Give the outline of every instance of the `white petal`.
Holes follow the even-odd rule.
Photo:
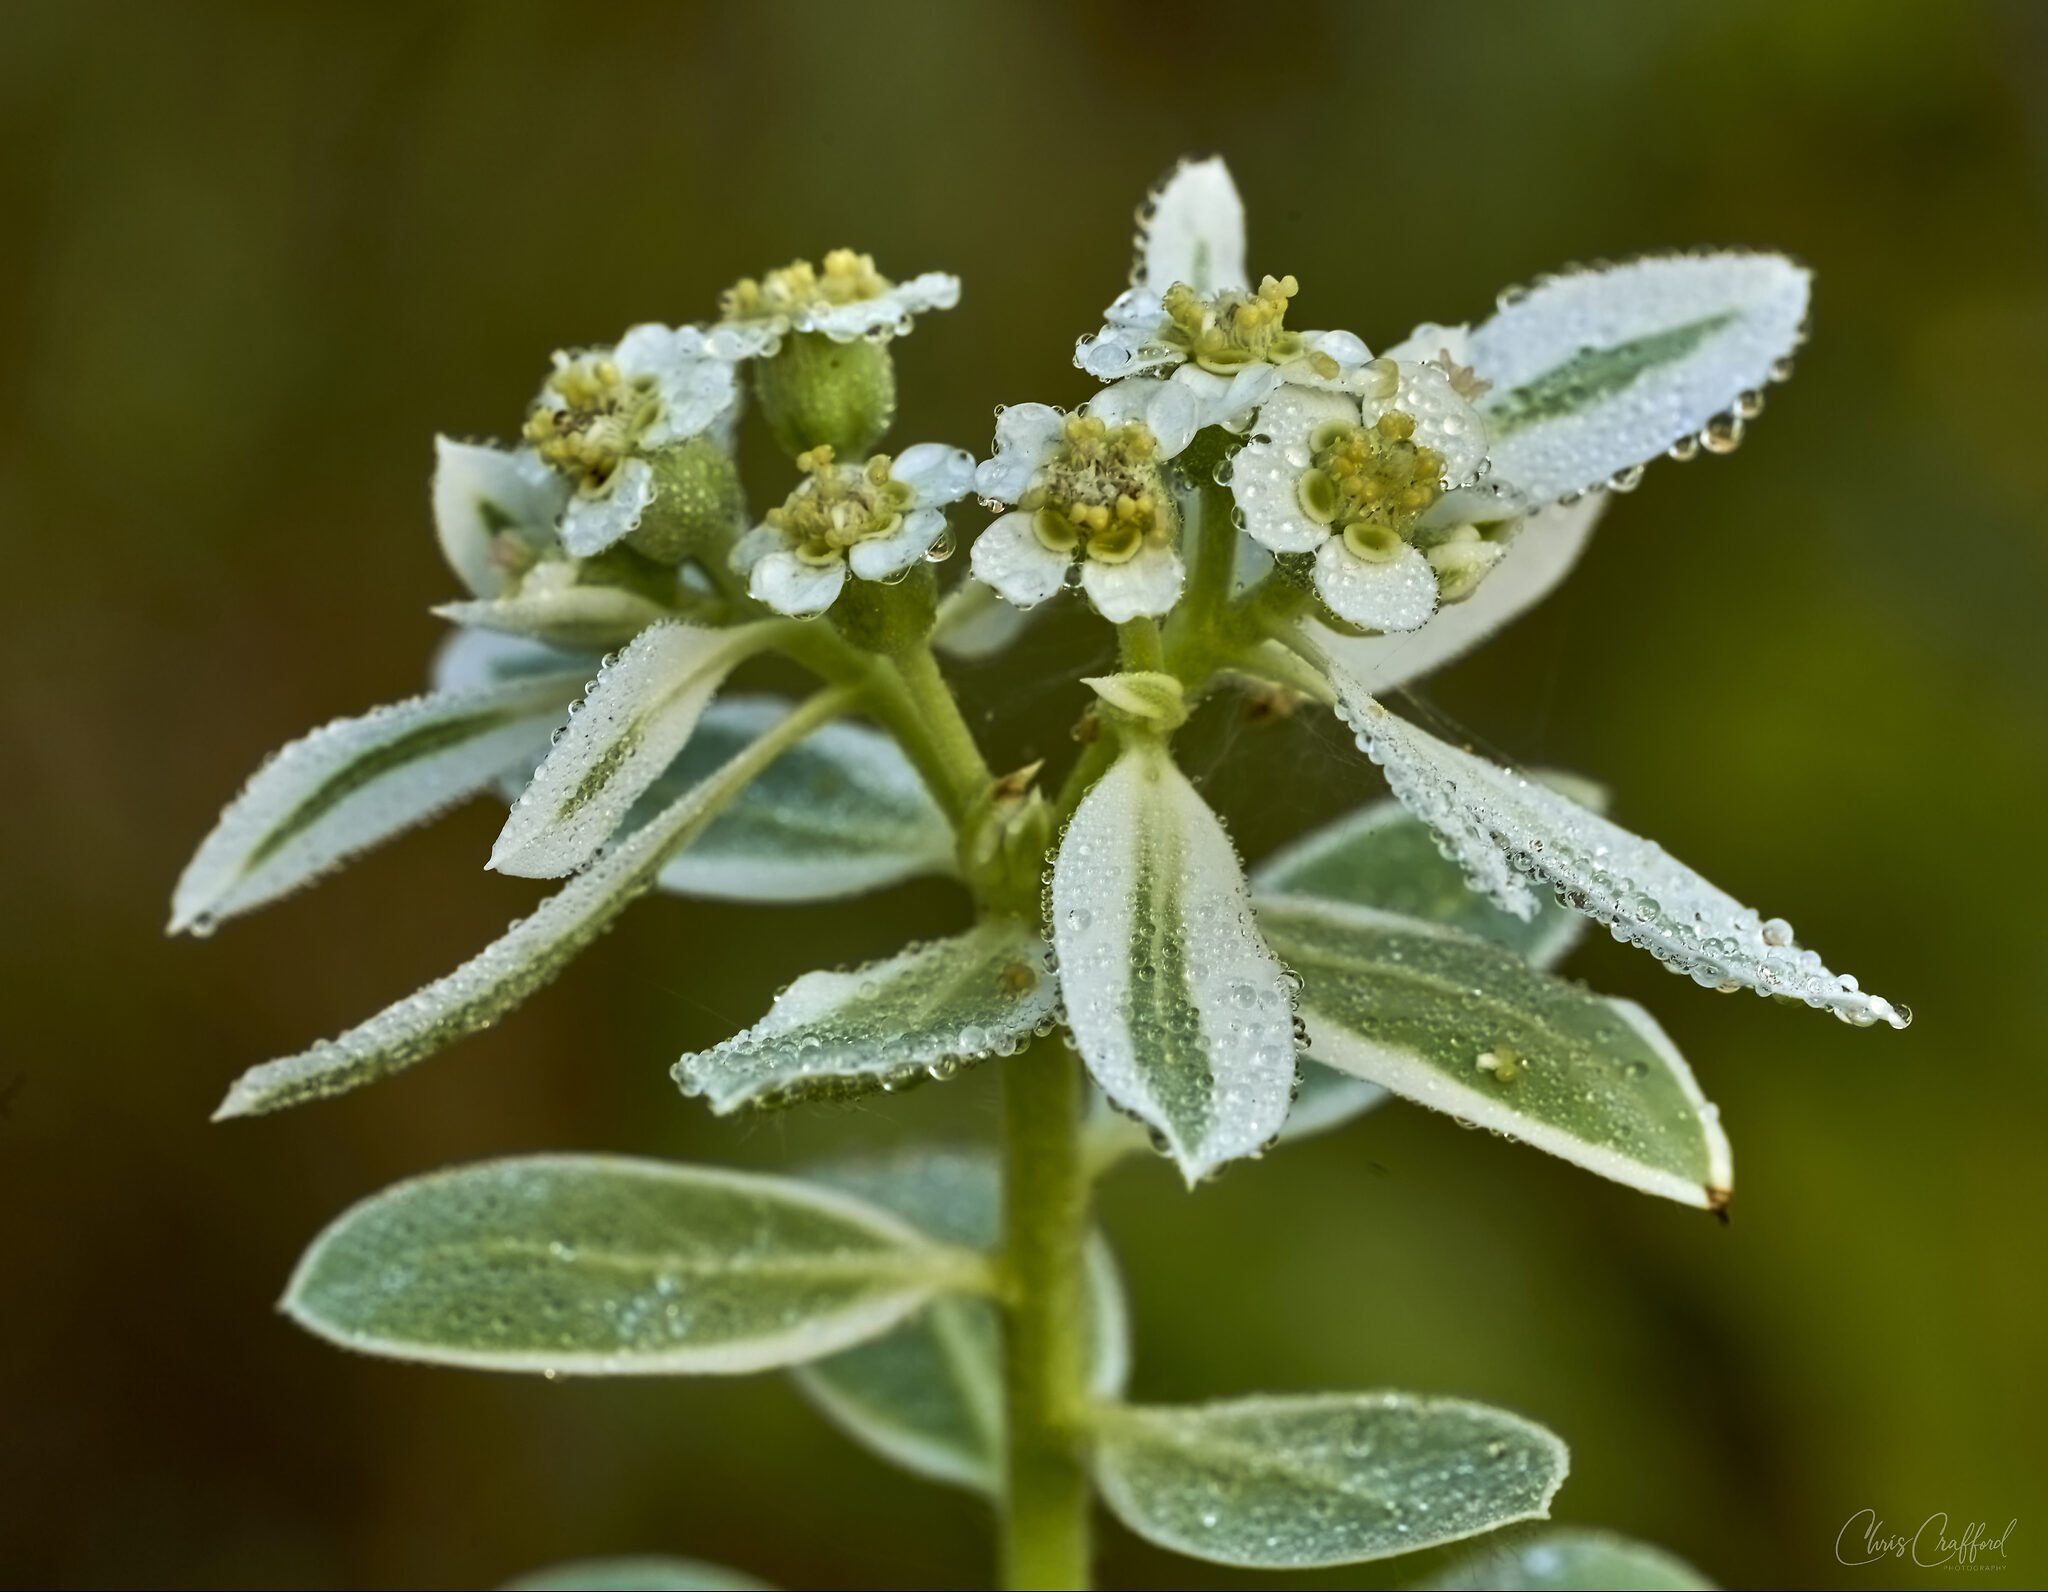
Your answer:
[[[1395,392],[1386,398],[1367,397],[1360,400],[1363,423],[1373,425],[1386,411],[1399,410],[1415,419],[1414,442],[1438,452],[1444,460],[1444,483],[1454,489],[1477,481],[1487,467],[1487,431],[1477,412],[1454,389],[1447,374],[1437,365],[1417,363],[1397,364],[1398,381]]]
[[[1164,615],[1179,597],[1184,577],[1182,561],[1173,549],[1146,547],[1124,563],[1108,564],[1092,559],[1083,561],[1081,583],[1102,617],[1118,625],[1136,617]]]
[[[1473,648],[1545,598],[1574,566],[1609,498],[1597,493],[1573,505],[1545,510],[1522,521],[1501,564],[1469,599],[1443,608],[1420,632],[1360,638],[1346,637],[1310,622],[1317,641],[1365,691],[1380,696],[1433,671]]]
[[[718,358],[733,361],[770,356],[776,352],[788,329],[786,317],[771,317],[763,320],[721,323],[711,326],[706,334],[706,347]]]
[[[1096,333],[1077,340],[1074,362],[1078,367],[1106,382],[1183,360],[1184,355],[1161,341],[1168,319],[1158,294],[1143,288],[1128,289],[1105,310],[1105,325]]]
[[[1013,503],[1028,487],[1033,476],[1046,461],[1062,435],[1065,417],[1053,406],[1035,403],[1009,405],[997,414],[993,456],[981,462],[976,471],[975,490],[986,499]]]
[[[1313,580],[1318,594],[1341,619],[1367,629],[1389,633],[1413,631],[1425,625],[1436,611],[1438,596],[1436,577],[1425,555],[1408,545],[1394,559],[1377,564],[1356,558],[1342,536],[1331,536],[1317,551]]]
[[[820,566],[807,563],[785,549],[777,549],[760,558],[751,571],[749,589],[753,597],[776,611],[794,617],[805,617],[823,612],[836,598],[848,577],[844,559]]]
[[[729,565],[737,573],[749,573],[767,555],[784,547],[785,539],[780,531],[764,524],[755,526],[737,540],[729,555]]]
[[[1301,511],[1298,494],[1300,478],[1311,466],[1310,440],[1316,428],[1330,421],[1358,422],[1357,402],[1344,395],[1288,385],[1261,409],[1257,436],[1236,455],[1231,471],[1231,488],[1250,537],[1275,552],[1305,552],[1320,546],[1328,538],[1328,528],[1311,520]]]
[[[637,527],[654,492],[653,467],[645,460],[636,458],[624,461],[600,494],[577,492],[570,500],[561,524],[561,540],[568,551],[578,557],[590,557],[619,542]]]
[[[567,482],[530,451],[461,443],[442,436],[436,439],[436,465],[432,488],[432,504],[440,546],[451,567],[473,594],[484,598],[502,593],[508,577],[493,554],[500,531],[512,531],[538,552],[554,544],[554,528],[570,492]]]
[[[737,400],[737,384],[732,363],[712,352],[704,336],[694,327],[674,328],[649,323],[630,330],[613,353],[623,375],[653,377],[663,398],[663,414],[640,438],[641,445],[652,448],[709,430]]]
[[[1243,203],[1222,158],[1183,162],[1148,199],[1146,211],[1141,212],[1133,283],[1159,293],[1179,281],[1206,295],[1225,289],[1247,289],[1245,213]]]
[[[972,574],[1018,607],[1029,609],[1060,591],[1070,560],[1068,555],[1047,548],[1032,528],[1032,515],[1014,511],[993,521],[974,542],[970,558]]]
[[[1458,364],[1470,366],[1470,327],[1464,324],[1447,326],[1426,322],[1420,324],[1401,342],[1383,351],[1382,356],[1400,363],[1422,363],[1439,362],[1445,354]]]
[[[1085,404],[1083,412],[1114,426],[1143,423],[1158,442],[1160,459],[1173,458],[1187,446],[1198,428],[1200,404],[1192,388],[1173,381],[1148,377],[1131,377],[1103,389]]]
[[[1241,432],[1254,420],[1262,405],[1281,387],[1286,378],[1278,367],[1264,363],[1249,365],[1227,378],[1186,363],[1173,372],[1171,382],[1188,390],[1196,400],[1195,425],[1198,430],[1214,425]]]
[[[953,308],[959,301],[960,279],[947,273],[929,271],[874,298],[802,310],[790,318],[797,330],[818,332],[842,343],[865,337],[903,335],[912,329],[916,315],[932,310]]]
[[[856,543],[848,552],[848,561],[854,575],[866,580],[885,580],[910,568],[925,556],[946,532],[946,520],[942,509],[918,509],[905,516],[899,529],[892,535]]]
[[[935,443],[910,445],[894,457],[890,469],[890,478],[914,489],[918,506],[929,508],[945,506],[959,500],[975,487],[976,460],[966,450]]]

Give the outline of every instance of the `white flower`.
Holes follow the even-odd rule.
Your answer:
[[[1179,595],[1185,573],[1178,551],[1179,512],[1160,467],[1187,447],[1201,424],[1200,403],[1185,385],[1136,377],[1106,388],[1074,416],[1042,404],[1011,405],[998,416],[995,455],[977,468],[975,489],[991,503],[1016,505],[982,532],[972,550],[972,573],[1016,606],[1029,608],[1055,594],[1078,567],[1078,582],[1104,617],[1115,623],[1166,613]]]
[[[1485,470],[1485,427],[1439,366],[1382,362],[1370,368],[1377,387],[1365,396],[1287,386],[1264,406],[1258,436],[1237,454],[1230,483],[1248,534],[1275,554],[1313,553],[1315,588],[1338,619],[1371,631],[1396,632],[1418,629],[1433,616],[1441,597],[1454,599],[1470,590],[1500,552],[1469,526],[1447,526],[1440,507],[1448,493],[1473,484]]]
[[[563,514],[560,534],[567,551],[579,557],[592,556],[628,536],[639,524],[657,489],[651,455],[663,447],[706,432],[720,437],[736,411],[738,392],[731,358],[715,351],[701,330],[648,324],[632,328],[614,348],[555,354],[555,366],[526,422],[523,434],[540,459],[569,481],[573,489]]]
[[[974,460],[965,450],[928,443],[911,446],[895,457],[876,455],[857,467],[835,464],[831,448],[818,448],[798,458],[808,477],[768,519],[739,540],[731,554],[734,569],[748,575],[752,597],[789,616],[809,616],[825,611],[839,594],[849,575],[872,581],[892,581],[930,554],[947,532],[944,507],[964,497],[974,484]]]
[[[744,278],[722,296],[723,321],[709,332],[713,347],[731,359],[773,355],[788,332],[818,333],[840,343],[865,338],[882,341],[910,332],[917,314],[954,307],[960,298],[960,279],[947,273],[927,272],[898,285],[878,272],[870,255],[840,248],[827,254],[821,271],[802,259],[758,279]]]

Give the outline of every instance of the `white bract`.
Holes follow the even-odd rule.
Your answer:
[[[759,278],[744,278],[722,296],[723,321],[710,330],[713,347],[732,357],[772,356],[789,333],[817,333],[840,343],[864,339],[883,341],[910,331],[918,314],[955,307],[960,297],[960,279],[944,272],[927,272],[898,285],[877,271],[872,257],[846,248],[827,252],[821,269],[802,259]]]
[[[1185,388],[1159,379],[1135,378],[1106,388],[1074,415],[1037,403],[1010,406],[998,412],[995,455],[978,466],[974,487],[990,504],[1016,506],[984,530],[971,551],[973,574],[1019,608],[1034,607],[1070,583],[1079,583],[1104,617],[1114,623],[1166,613],[1177,599],[1185,576],[1179,549],[1180,510],[1161,467],[1185,448],[1200,425],[1196,401]]]
[[[637,528],[659,489],[653,456],[662,448],[729,426],[739,394],[731,358],[717,351],[699,328],[646,324],[630,329],[614,348],[555,353],[553,369],[524,425],[525,442],[572,488],[560,525],[561,540],[570,553],[585,558],[618,543]]]
[[[430,491],[439,545],[451,568],[476,598],[489,599],[503,596],[537,561],[559,552],[555,529],[571,493],[570,485],[530,449],[512,450],[437,437],[436,466]]]
[[[974,483],[975,461],[965,450],[923,442],[894,457],[876,454],[861,465],[837,465],[831,447],[819,447],[798,458],[808,478],[733,547],[732,566],[748,576],[751,596],[779,612],[800,617],[821,613],[838,597],[849,576],[882,583],[899,579],[921,559],[945,556],[946,507],[967,495]]]

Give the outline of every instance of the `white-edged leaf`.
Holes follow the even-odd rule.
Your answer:
[[[1273,946],[1303,980],[1300,1005],[1315,1060],[1458,1118],[1530,1144],[1627,1186],[1703,1208],[1723,1207],[1732,1188],[1732,1155],[1718,1116],[1666,1035],[1639,1006],[1603,998],[1531,967],[1512,952],[1452,929],[1373,910],[1303,897],[1260,896],[1260,921]]]
[[[1368,690],[1379,695],[1425,676],[1470,651],[1548,596],[1574,567],[1609,501],[1609,494],[1597,492],[1569,505],[1548,508],[1522,518],[1503,558],[1468,598],[1442,606],[1426,626],[1407,633],[1346,637],[1311,618],[1305,622],[1325,651]]]
[[[436,439],[436,464],[431,493],[438,540],[449,565],[472,593],[484,599],[502,594],[509,582],[509,568],[503,556],[508,539],[519,565],[554,547],[556,525],[571,492],[566,478],[553,471],[532,452],[459,442],[442,436]]]
[[[429,819],[489,785],[505,770],[531,758],[587,677],[580,672],[531,677],[423,696],[333,722],[280,749],[256,772],[201,845],[174,888],[170,932],[205,932],[224,919],[288,894],[355,855]]]
[[[680,894],[726,900],[790,902],[839,899],[923,875],[953,871],[955,844],[952,829],[894,739],[860,724],[828,724],[779,757],[690,849],[675,858],[662,872],[660,887]],[[785,698],[744,694],[721,697],[706,710],[689,742],[627,817],[627,828],[664,806],[786,717],[792,706]]]
[[[949,1077],[976,1061],[1015,1053],[1053,1019],[1060,999],[1044,942],[1035,930],[1009,918],[989,918],[961,935],[916,944],[892,957],[851,970],[805,973],[779,993],[763,1020],[709,1050],[684,1055],[672,1073],[685,1095],[700,1096],[720,1115],[747,1106],[776,1106],[804,1099],[856,1096],[930,1077]]]
[[[641,631],[669,617],[669,610],[642,594],[618,586],[585,584],[541,588],[516,595],[443,604],[432,610],[438,616],[461,626],[520,636],[558,647],[600,651],[625,645]]]
[[[1460,359],[1493,386],[1481,398],[1494,477],[1535,505],[1604,486],[1611,478],[1655,459],[1761,391],[1802,340],[1811,279],[1806,269],[1776,254],[1725,252],[1652,258],[1549,277],[1473,329]]]
[[[941,609],[930,640],[938,650],[964,662],[981,662],[1007,649],[1040,617],[1051,610],[1047,604],[1022,609],[1003,599],[993,588],[971,579],[950,594]]]
[[[1417,1584],[1417,1592],[1711,1592],[1714,1584],[1691,1565],[1663,1549],[1606,1531],[1567,1528],[1535,1532],[1503,1546],[1477,1551]]]
[[[1260,1569],[1305,1569],[1353,1563],[1417,1551],[1528,1519],[1543,1518],[1569,1467],[1566,1446],[1546,1429],[1513,1414],[1461,1400],[1378,1393],[1253,1398],[1184,1407],[1113,1407],[1102,1412],[1095,1440],[1095,1475],[1108,1508],[1132,1531],[1164,1548],[1210,1562]]]
[[[1799,999],[1860,1027],[1881,1021],[1903,1029],[1910,1015],[1882,998],[1862,992],[1852,977],[1830,973],[1815,953],[1797,947],[1784,920],[1765,920],[1653,843],[1632,834],[1540,782],[1458,749],[1392,714],[1338,670],[1330,672],[1341,715],[1355,733],[1358,744],[1384,771],[1396,797],[1436,832],[1475,886],[1518,917],[1533,917],[1537,902],[1531,879],[1549,886],[1566,905],[1607,926],[1616,938],[1650,951],[1669,968],[1709,988],[1750,990]]]
[[[1160,294],[1178,281],[1204,294],[1249,286],[1246,265],[1246,225],[1244,204],[1222,157],[1183,161],[1149,196],[1140,212],[1133,275],[1133,285]]]
[[[688,740],[707,704],[732,668],[764,645],[771,626],[751,625],[716,631],[676,622],[648,628],[605,666],[512,810],[491,854],[492,869],[526,877],[560,877],[584,865],[619,825],[636,799],[659,777]]]
[[[501,1592],[768,1592],[766,1583],[729,1568],[695,1560],[653,1555],[639,1555],[565,1562],[521,1575],[502,1584]]]
[[[597,675],[603,659],[597,653],[559,648],[525,638],[484,630],[462,629],[448,635],[437,650],[429,672],[431,688],[438,692],[465,690],[549,674],[573,674],[586,683]]]
[[[1003,1465],[1004,1421],[999,1325],[995,1309],[985,1301],[950,1296],[936,1300],[912,1320],[883,1337],[792,1371],[798,1386],[834,1423],[882,1458],[933,1480],[995,1494]],[[937,1241],[986,1252],[1000,1241],[1000,1183],[994,1160],[986,1151],[923,1147],[898,1154],[814,1169],[814,1177],[895,1213]],[[1128,1324],[1122,1290],[1110,1251],[1099,1235],[1091,1235],[1085,1262],[1089,1393],[1100,1400],[1121,1395],[1129,1372]]]
[[[754,744],[617,845],[470,961],[338,1037],[293,1056],[259,1065],[235,1080],[215,1119],[265,1113],[347,1091],[409,1067],[457,1040],[487,1028],[549,982],[605,930],[625,907],[650,888],[668,858],[696,837],[735,794],[773,759],[783,742],[779,739]]]
[[[542,1155],[481,1163],[408,1180],[354,1205],[316,1237],[293,1275],[280,1308],[309,1331],[349,1349],[396,1358],[485,1369],[578,1374],[739,1373],[798,1364],[885,1332],[943,1291],[977,1285],[981,1258],[935,1243],[888,1213],[833,1190],[782,1178],[610,1156]]]
[[[1137,739],[1085,796],[1062,837],[1053,873],[1050,914],[1069,1026],[1093,1079],[1112,1100],[1159,1130],[1190,1184],[1230,1159],[1255,1153],[1282,1129],[1295,1079],[1291,987],[1253,921],[1238,858],[1220,823],[1161,746]]]
[[[1587,920],[1552,900],[1538,901],[1534,917],[1526,920],[1502,910],[1468,884],[1460,867],[1442,854],[1432,831],[1393,799],[1383,799],[1365,805],[1292,842],[1251,871],[1253,893],[1312,897],[1374,908],[1448,926],[1496,943],[1544,969],[1555,967],[1583,935]],[[1539,777],[1597,812],[1606,806],[1606,793],[1590,782],[1544,770]]]

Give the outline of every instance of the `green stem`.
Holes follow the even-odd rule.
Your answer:
[[[895,672],[904,687],[915,726],[926,739],[943,774],[946,788],[936,793],[957,825],[992,784],[993,776],[928,643],[920,643],[892,656]]]
[[[1081,1153],[1082,1092],[1080,1070],[1062,1043],[1038,1044],[1002,1065],[1004,1191],[1002,1268],[1005,1291],[1004,1362],[1007,1449],[1001,1505],[1001,1580],[1007,1588],[1079,1589],[1088,1586],[1091,1487],[1084,1463],[1085,1361],[1082,1284],[1089,1187]]]
[[[1158,624],[1154,618],[1140,615],[1117,626],[1121,663],[1127,671],[1163,671],[1166,666],[1165,653]]]

